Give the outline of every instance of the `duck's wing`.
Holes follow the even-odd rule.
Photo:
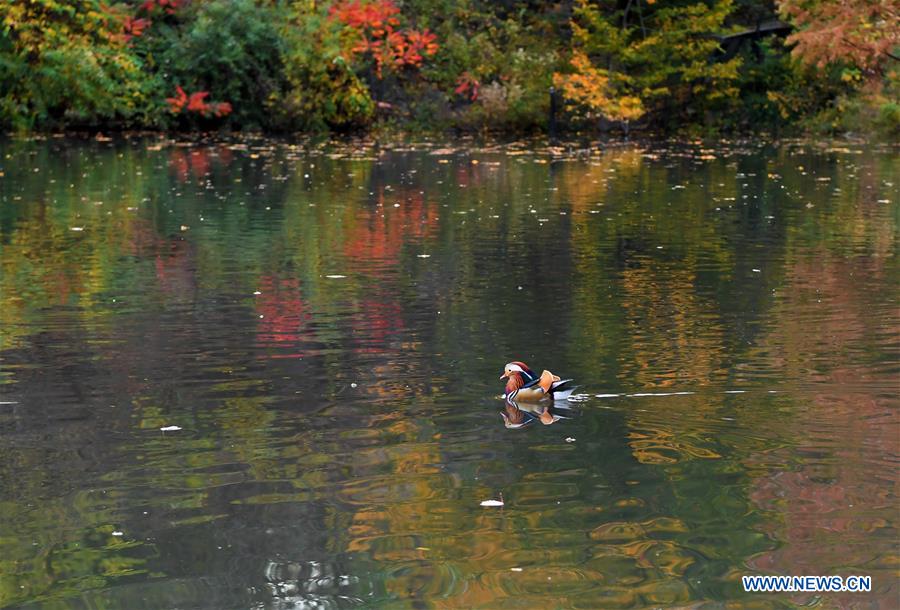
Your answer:
[[[573,385],[574,381],[573,379],[562,380],[554,381],[551,385],[550,392],[554,400],[565,400],[576,390],[578,386]]]

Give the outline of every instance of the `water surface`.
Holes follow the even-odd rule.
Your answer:
[[[330,146],[262,140],[199,142],[148,139],[50,140],[0,142],[0,607],[33,609],[560,608],[743,607],[896,607],[898,600],[898,380],[900,376],[900,264],[898,260],[900,157],[895,150],[804,142],[571,146],[354,143]],[[581,397],[557,410],[565,419],[508,430],[504,425],[499,373],[514,358],[579,380]],[[746,594],[739,583],[745,574],[871,574],[874,592],[853,594]],[[482,508],[480,502],[503,494],[504,508]]]

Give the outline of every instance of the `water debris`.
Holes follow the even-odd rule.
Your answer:
[[[254,291],[254,293],[253,294],[257,296],[262,294],[261,291]]]
[[[180,228],[181,231],[185,231],[189,230],[190,227],[186,225],[181,225]]]
[[[429,254],[418,254],[417,257],[420,258],[429,258],[432,256]]]
[[[523,570],[523,568],[519,567],[513,567],[509,569],[514,572],[522,572]]]
[[[482,500],[481,503],[482,506],[503,506],[503,494],[500,494],[500,500]]]
[[[170,426],[165,426],[160,428],[160,431],[165,432],[174,431],[178,431],[182,430],[182,428],[178,426],[174,425],[168,425]]]
[[[80,232],[84,230],[84,227],[76,226],[72,227],[69,229],[72,231]]]
[[[124,533],[121,531],[114,531],[110,534],[113,536],[119,537],[124,536]]]
[[[761,269],[755,268],[754,268],[750,270],[755,273],[761,273]]]
[[[336,274],[332,274],[324,276],[329,279],[342,279],[347,277],[346,275]]]
[[[573,443],[577,440],[573,437],[567,437],[563,440],[568,443]]]

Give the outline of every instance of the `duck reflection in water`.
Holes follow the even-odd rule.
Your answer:
[[[550,425],[562,419],[570,419],[571,415],[561,415],[560,412],[570,411],[569,407],[556,404],[533,404],[521,403],[511,400],[505,400],[504,410],[500,412],[506,428],[514,429],[526,427],[536,421],[540,421],[543,425]]]

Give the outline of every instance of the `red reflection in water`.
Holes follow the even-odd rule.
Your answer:
[[[344,253],[356,261],[396,264],[404,242],[411,239],[420,239],[433,236],[437,230],[439,217],[436,204],[426,202],[420,193],[399,193],[395,196],[390,196],[386,203],[385,192],[380,191],[376,207],[361,211],[357,217],[359,219],[345,240]],[[395,201],[400,207],[394,207]]]
[[[298,349],[301,344],[309,342],[315,337],[309,325],[313,317],[301,295],[300,282],[297,278],[279,278],[265,275],[259,279],[259,290],[261,294],[256,297],[256,310],[261,317],[257,326],[256,337],[257,345],[269,347],[288,347],[294,344]],[[295,352],[274,354],[270,358],[299,358],[305,356],[305,351],[299,349]]]
[[[233,159],[233,154],[227,147],[222,145],[214,147],[200,147],[187,149],[181,148],[172,148],[169,154],[169,165],[175,173],[176,179],[180,182],[186,182],[193,176],[198,181],[209,176],[214,161],[221,167],[228,167]]]

